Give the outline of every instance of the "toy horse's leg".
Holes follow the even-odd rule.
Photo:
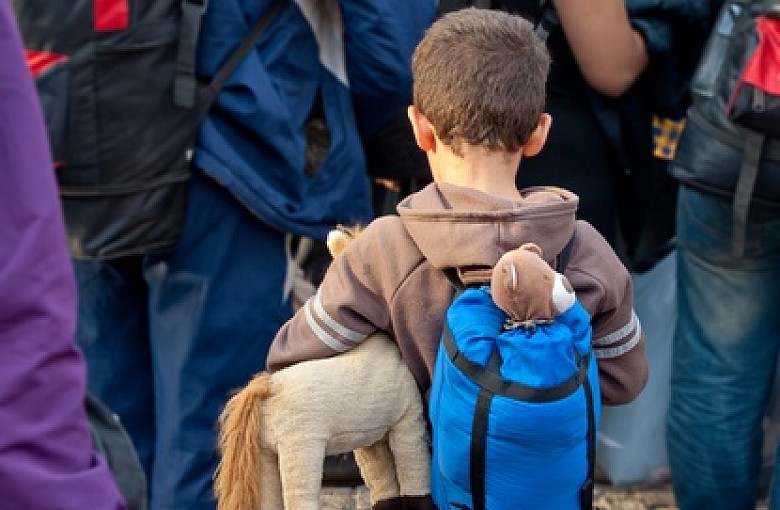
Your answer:
[[[373,507],[378,501],[389,500],[400,496],[400,489],[396,473],[396,468],[393,456],[390,450],[387,435],[378,442],[373,445],[354,450],[355,459],[365,483],[369,490],[370,500]]]
[[[413,407],[404,416],[389,432],[389,445],[395,460],[400,488],[401,496],[426,496],[430,494],[430,478],[431,460],[424,420],[420,419],[420,410]],[[435,508],[429,498],[403,498],[418,502],[414,504],[406,503],[406,508]]]
[[[284,506],[282,492],[282,485],[278,459],[276,452],[269,449],[263,449],[260,456],[261,462],[261,508],[256,510],[282,510]]]
[[[326,441],[313,439],[303,440],[299,437],[293,440],[281,439],[278,445],[278,453],[284,504],[284,510],[319,510],[319,503],[321,488]]]

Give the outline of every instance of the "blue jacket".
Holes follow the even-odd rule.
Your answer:
[[[322,239],[335,223],[365,222],[371,218],[370,189],[360,137],[370,135],[411,99],[410,55],[434,16],[434,0],[342,0],[338,2],[344,27],[343,46],[347,85],[320,62],[315,35],[297,3],[291,0],[268,26],[252,51],[226,84],[201,129],[194,160],[198,167],[232,192],[243,205],[274,228]],[[197,69],[202,78],[210,78],[265,10],[272,0],[222,0],[210,3],[202,26]],[[305,170],[306,142],[305,125],[313,113],[325,116],[330,134],[330,144],[324,162],[309,176]]]

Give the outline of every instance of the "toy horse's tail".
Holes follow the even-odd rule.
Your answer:
[[[262,372],[253,378],[250,383],[231,398],[227,403],[219,418],[219,433],[218,444],[221,456],[214,480],[214,491],[218,501],[218,510],[257,510],[260,506],[261,455],[262,403],[268,397],[270,390],[270,373]]]

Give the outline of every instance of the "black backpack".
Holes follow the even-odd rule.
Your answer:
[[[672,175],[686,185],[711,193],[733,199],[733,253],[738,256],[744,252],[745,229],[751,205],[777,210],[780,215],[780,95],[777,90],[762,90],[763,83],[751,82],[748,70],[757,56],[768,56],[764,63],[768,70],[765,76],[777,76],[780,72],[780,55],[773,54],[780,46],[780,0],[726,0],[720,9],[691,88],[693,100],[687,114],[687,123],[677,147],[676,155],[669,168]],[[758,35],[766,26],[774,30]]]
[[[195,60],[201,20],[208,2],[202,0],[10,0],[14,8],[41,99],[58,180],[71,252],[75,258],[102,259],[170,250],[177,244],[184,219],[187,182],[190,174],[189,153],[200,121],[226,78],[239,63],[284,0],[276,0],[210,84],[200,84],[195,77]]]

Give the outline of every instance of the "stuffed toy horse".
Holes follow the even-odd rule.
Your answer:
[[[430,496],[430,456],[421,396],[417,385],[393,340],[382,332],[375,332],[354,349],[325,359],[302,362],[274,373],[261,372],[228,401],[220,417],[219,446],[221,457],[215,477],[214,488],[220,510],[317,510],[319,506],[324,456],[353,452],[368,490],[373,509],[434,509]],[[329,247],[334,255],[343,250],[344,237],[352,234],[346,231],[329,236]]]

